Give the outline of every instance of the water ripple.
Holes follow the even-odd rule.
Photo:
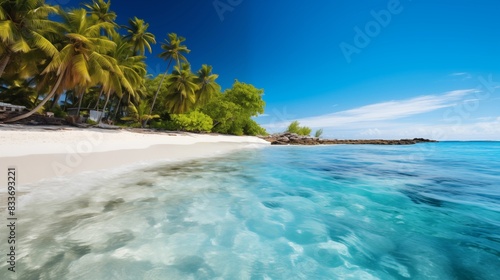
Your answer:
[[[240,152],[223,158],[172,165],[162,165],[99,179],[99,173],[67,178],[67,189],[61,189],[50,182],[40,186],[22,198],[22,216],[19,238],[23,243],[18,252],[23,269],[19,279],[497,279],[500,260],[500,150],[497,143],[439,143],[417,160],[405,155],[422,152],[422,146],[394,147],[365,146],[285,147]],[[1,263],[0,278],[4,279],[6,264]],[[0,250],[6,249],[2,242]]]

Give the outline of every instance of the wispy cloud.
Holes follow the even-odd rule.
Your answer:
[[[496,115],[488,117],[475,117],[463,115],[465,111],[464,104],[474,101],[478,102],[485,100],[476,98],[481,91],[477,89],[467,89],[452,91],[435,95],[428,95],[402,100],[396,100],[372,104],[348,110],[312,117],[297,119],[301,124],[314,128],[324,128],[324,137],[328,138],[351,139],[372,139],[377,138],[396,139],[422,137],[440,140],[500,140],[500,116]],[[272,122],[264,126],[271,132],[283,131],[290,121]],[[428,116],[418,116],[432,112],[439,113],[429,120]],[[488,99],[489,103],[495,99]],[[452,112],[450,116],[445,112]],[[441,109],[442,115],[437,111]]]
[[[472,77],[472,75],[466,72],[458,72],[450,74],[450,76],[457,77],[463,77],[465,79],[471,79]]]
[[[259,115],[255,117],[268,117],[271,115],[267,114],[259,114]]]
[[[300,119],[301,124],[316,128],[340,127],[347,126],[351,127],[361,123],[374,122],[392,121],[412,116],[431,112],[440,109],[454,106],[458,101],[463,99],[464,97],[477,91],[474,89],[460,90],[452,91],[439,95],[427,95],[404,100],[397,100],[384,102],[368,105],[353,109],[323,115]],[[285,127],[288,123],[277,123],[266,126],[271,128],[278,128]]]
[[[450,76],[459,76],[468,75],[468,73],[464,72],[458,72],[450,74]]]

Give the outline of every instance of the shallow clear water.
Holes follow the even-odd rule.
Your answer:
[[[166,165],[125,172],[90,173],[70,178],[48,181],[21,199],[17,279],[497,279],[500,272],[500,142],[446,142],[410,146],[359,146],[279,147],[242,151],[223,158],[211,159],[172,166]],[[0,265],[0,279],[9,274],[3,261]],[[2,242],[0,249],[4,253],[6,243]]]

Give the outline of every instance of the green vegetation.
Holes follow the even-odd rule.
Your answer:
[[[87,118],[86,123],[91,125],[95,125],[98,123],[89,119],[88,120]]]
[[[192,111],[186,114],[170,115],[170,120],[162,121],[155,121],[151,123],[152,128],[174,131],[180,131],[180,130],[192,132],[211,132],[213,127],[213,120],[207,115],[199,111]]]
[[[166,61],[165,73],[154,77],[147,73],[146,54],[152,52],[152,45],[157,42],[154,34],[148,32],[149,24],[136,17],[129,20],[127,26],[120,26],[115,22],[117,15],[111,9],[111,1],[93,0],[73,9],[63,9],[58,6],[48,4],[43,0],[0,0],[0,101],[27,106],[29,112],[4,121],[9,122],[21,120],[39,112],[54,112],[57,117],[66,117],[68,108],[76,108],[76,111],[101,110],[105,112],[105,118],[119,125],[127,125],[135,127],[146,127],[150,121],[152,127],[173,130],[181,130],[199,132],[214,132],[238,135],[267,134],[252,118],[264,112],[263,90],[256,88],[252,85],[236,81],[231,88],[223,92],[217,81],[219,76],[213,72],[212,66],[204,64],[194,73],[186,56],[190,51],[185,44],[186,39],[171,32],[161,45],[163,51],[158,55]]]
[[[153,115],[147,114],[147,112],[149,108],[149,104],[146,102],[140,102],[138,106],[137,106],[132,103],[129,105],[128,110],[128,116],[126,117],[121,118],[121,120],[127,121],[131,121],[131,126],[134,127],[140,127],[144,126],[142,124],[147,121],[152,119],[159,118],[161,117],[158,115]]]
[[[256,124],[251,118],[256,116],[264,112],[265,102],[262,100],[263,90],[256,88],[252,85],[235,81],[232,88],[227,90],[223,93],[219,93],[215,96],[205,106],[201,107],[201,111],[212,118],[214,122],[213,132],[225,134],[242,135],[266,135],[265,130]]]
[[[51,112],[55,114],[53,115],[58,118],[65,118],[67,115],[67,113],[59,107],[56,107],[52,109]]]
[[[213,126],[213,122],[212,118],[205,114],[201,112],[197,111],[193,111],[187,114],[172,115],[172,121],[177,125],[180,130],[195,132],[210,132]]]
[[[299,135],[306,136],[310,135],[312,131],[312,129],[308,127],[305,126],[301,127],[299,122],[297,121],[293,121],[288,127],[286,131],[287,132],[291,133],[295,133]]]
[[[321,137],[323,133],[323,129],[320,129],[315,132],[315,136],[316,138],[320,138]]]
[[[180,61],[188,62],[183,53],[189,53],[190,51],[185,45],[181,45],[186,39],[182,37],[178,37],[175,33],[168,34],[169,40],[165,40],[166,42],[161,45],[161,46],[164,51],[160,53],[159,57],[164,59],[169,60],[166,72],[161,78],[154,96],[151,108],[150,113],[153,111],[157,97],[162,87],[164,79],[167,77],[170,66],[173,60],[177,61],[177,66],[180,67],[181,65]]]

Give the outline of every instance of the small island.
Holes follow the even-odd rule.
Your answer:
[[[342,144],[347,144],[358,145],[362,144],[381,145],[411,145],[419,143],[439,142],[439,141],[421,138],[406,139],[394,140],[372,139],[349,140],[331,139],[321,139],[318,137],[313,137],[306,135],[300,135],[295,133],[286,132],[284,133],[272,134],[261,138],[271,143],[271,145],[319,145]]]
[[[359,144],[382,145],[411,145],[419,143],[437,142],[439,141],[422,138],[404,139],[397,140],[393,139],[389,140],[379,139],[360,139],[356,140],[324,139],[320,137],[323,135],[323,129],[318,129],[311,137],[312,131],[311,127],[301,125],[299,121],[295,120],[289,124],[285,132],[272,134],[264,136],[261,136],[261,138],[271,143],[271,145],[321,145],[344,144],[361,145]]]

